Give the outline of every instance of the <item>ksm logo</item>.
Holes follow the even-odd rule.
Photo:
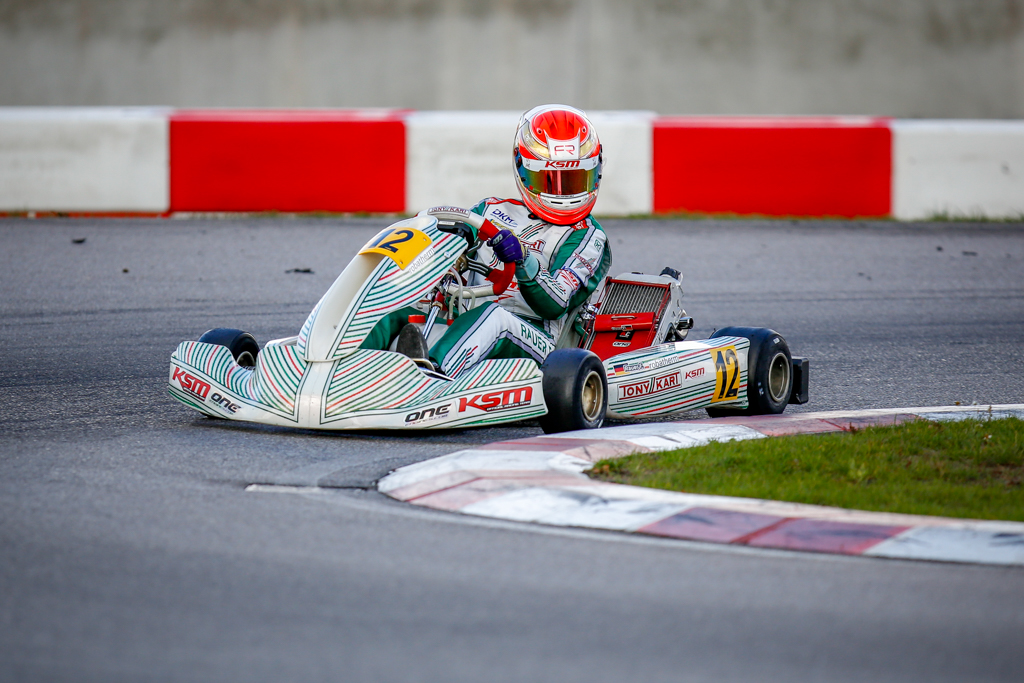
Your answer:
[[[172,377],[172,381],[177,381],[182,389],[194,395],[203,400],[205,400],[211,389],[211,385],[188,373],[178,368],[175,368]]]
[[[648,380],[619,385],[619,400],[627,400],[665,391],[680,386],[679,372],[670,374],[652,378]]]
[[[460,399],[459,412],[463,412],[468,408],[474,408],[488,412],[516,407],[530,404],[532,400],[532,394],[533,388],[528,386],[519,388],[493,392]]]

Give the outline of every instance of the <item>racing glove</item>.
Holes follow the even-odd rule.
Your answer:
[[[523,261],[525,257],[522,245],[517,237],[509,229],[501,229],[499,233],[488,242],[498,259],[505,263],[517,263]]]

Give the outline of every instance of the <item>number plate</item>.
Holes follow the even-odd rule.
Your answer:
[[[389,257],[403,270],[417,258],[432,242],[430,237],[420,230],[409,228],[387,228],[377,235],[360,250],[359,254],[377,253]]]
[[[712,357],[715,363],[716,373],[716,382],[715,391],[711,401],[713,403],[736,400],[740,382],[740,366],[737,353],[734,346],[727,346],[711,350]]]

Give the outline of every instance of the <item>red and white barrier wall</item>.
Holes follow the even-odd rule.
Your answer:
[[[511,167],[511,143],[519,112],[412,112],[400,110],[179,110],[140,108],[0,108],[0,212],[140,213],[249,211],[402,213],[435,204],[470,205],[485,196],[516,196]],[[1000,218],[1024,216],[1024,121],[933,121],[854,117],[660,117],[651,112],[595,112],[589,112],[605,146],[606,166],[597,215],[691,212],[796,216],[893,216],[900,219],[921,219],[939,215]]]

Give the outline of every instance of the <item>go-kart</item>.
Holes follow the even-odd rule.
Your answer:
[[[481,216],[456,207],[436,207],[383,229],[360,250],[316,305],[296,336],[270,341],[261,348],[250,333],[228,328],[212,329],[197,340],[181,342],[170,358],[169,391],[174,398],[208,416],[277,425],[330,430],[468,427],[537,418],[546,433],[599,427],[607,416],[618,418],[652,416],[705,407],[711,415],[781,413],[789,402],[802,403],[807,399],[808,364],[805,359],[793,359],[782,335],[762,328],[724,328],[703,341],[685,341],[693,322],[682,309],[681,275],[669,268],[655,276],[632,273],[606,279],[596,304],[573,310],[555,349],[542,364],[526,358],[484,360],[449,378],[425,358],[414,358],[403,352],[362,348],[370,332],[388,314],[412,306],[424,313],[409,319],[431,343],[444,333],[446,321],[475,306],[505,295],[513,280],[514,264],[489,269],[485,285],[466,285],[473,252],[465,225],[475,227],[478,240],[493,238],[498,228]]]

